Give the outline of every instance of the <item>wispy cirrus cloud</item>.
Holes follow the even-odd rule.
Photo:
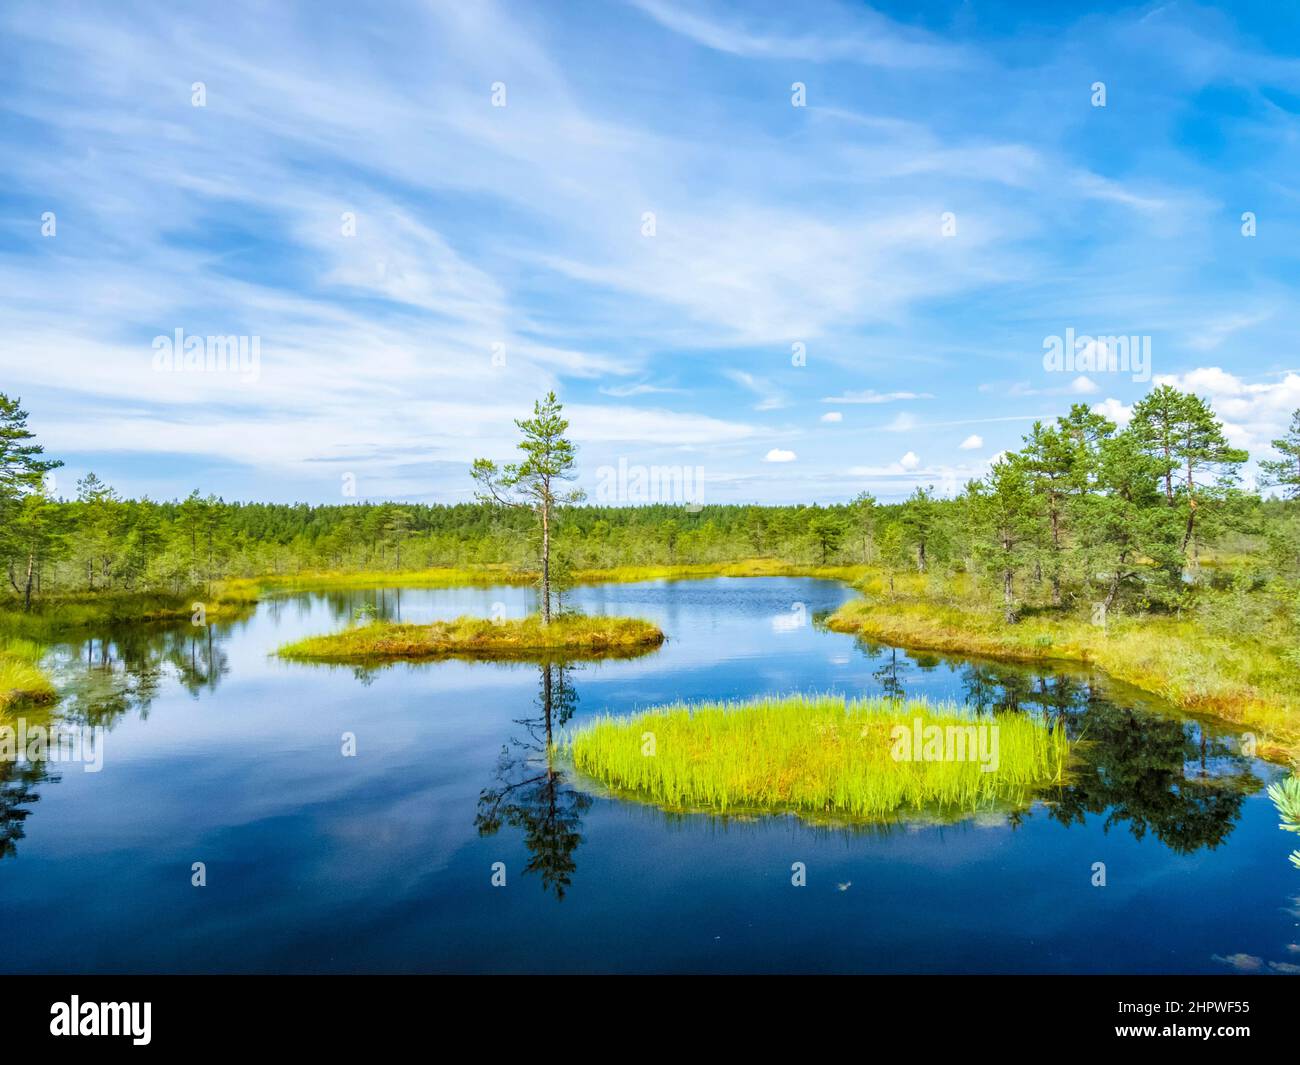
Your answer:
[[[881,479],[882,490],[966,469],[962,427],[981,425],[991,451],[1016,445],[1024,424],[1083,399],[1122,413],[1142,387],[1092,380],[1102,391],[1041,375],[1041,338],[1064,329],[1153,335],[1155,370],[1208,392],[1239,438],[1263,448],[1294,398],[1285,372],[1300,312],[1289,277],[1300,203],[1286,191],[1300,158],[1284,101],[1300,84],[1284,35],[1260,33],[1248,15],[1178,7],[1090,16],[1042,15],[1051,48],[1027,48],[1024,26],[992,13],[965,31],[923,30],[860,5],[816,4],[809,11],[649,0],[627,7],[392,4],[369,14],[296,2],[164,8],[128,0],[112,10],[20,0],[0,12],[9,60],[0,71],[0,285],[6,293],[0,368],[72,475],[98,463],[122,489],[180,496],[197,484],[233,496],[336,499],[338,470],[360,467],[367,493],[451,497],[466,490],[466,456],[510,454],[515,419],[552,387],[567,404],[585,463],[707,458],[711,485],[738,498],[839,498],[845,447],[868,469],[890,469],[908,443],[921,465]],[[263,345],[259,380],[154,373],[150,341],[181,326],[190,334],[256,334]],[[1092,108],[1088,88],[1098,77],[1124,89],[1107,108]],[[846,411],[921,402],[874,426]],[[1259,213],[1258,236],[1242,235],[1242,211]],[[768,449],[798,454],[796,464],[763,461]],[[40,235],[45,211],[58,215],[57,237]],[[792,107],[792,81],[806,85],[807,107]],[[193,83],[206,84],[206,107],[191,106]]]

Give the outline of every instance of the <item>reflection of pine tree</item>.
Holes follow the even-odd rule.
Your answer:
[[[494,784],[480,793],[475,823],[481,836],[495,835],[504,824],[521,829],[530,857],[524,872],[539,874],[544,890],[554,890],[557,899],[562,899],[576,869],[574,853],[581,842],[582,817],[591,805],[591,797],[568,787],[564,776],[555,766],[553,754],[554,730],[571,719],[578,701],[576,690],[565,674],[574,667],[549,662],[542,665],[538,702],[542,715],[518,721],[528,733],[525,739],[515,738],[503,747],[496,767]]]
[[[1207,736],[1192,737],[1186,724],[1176,719],[1141,714],[1103,702],[1093,702],[1072,724],[1087,740],[1087,751],[1072,769],[1068,784],[1058,791],[1050,815],[1063,824],[1084,823],[1086,813],[1105,814],[1104,829],[1126,823],[1132,836],[1142,840],[1148,831],[1176,853],[1191,853],[1203,847],[1214,849],[1227,839],[1239,818],[1245,796],[1259,787],[1244,761],[1227,744]],[[1236,771],[1231,775],[1207,776],[1188,773],[1187,763],[1200,761],[1202,739],[1206,747],[1206,757],[1229,759]]]
[[[39,795],[33,790],[36,784],[49,780],[58,780],[47,776],[44,762],[25,763],[0,762],[0,859],[16,855],[16,843],[24,837],[24,823],[30,812],[27,807],[39,800]]]
[[[907,669],[906,654],[903,663],[899,661],[898,648],[890,647],[887,652],[884,661],[872,674],[881,687],[882,693],[886,698],[901,702],[906,694],[902,678]]]
[[[1244,797],[1259,787],[1246,762],[1222,741],[1178,719],[1133,711],[1107,701],[1086,678],[1042,672],[1022,666],[967,663],[962,670],[964,701],[982,713],[1021,712],[1033,715],[1085,744],[1070,772],[1067,784],[1053,792],[1050,816],[1063,824],[1083,824],[1087,814],[1106,814],[1105,829],[1125,823],[1135,838],[1142,839],[1149,832],[1177,853],[1191,853],[1203,847],[1214,848],[1227,839],[1240,815]],[[1230,767],[1227,773],[1214,773],[1211,762]]]
[[[213,691],[230,669],[223,644],[213,625],[199,627],[185,622],[166,626],[117,625],[84,640],[73,649],[60,707],[60,716],[75,723],[110,727],[132,710],[145,719],[166,673],[170,672],[188,692]]]

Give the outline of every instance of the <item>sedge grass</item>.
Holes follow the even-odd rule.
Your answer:
[[[845,697],[792,695],[738,703],[677,704],[622,718],[602,717],[568,736],[560,746],[580,772],[618,793],[673,809],[725,812],[785,812],[886,822],[908,813],[931,812],[942,816],[1027,806],[1041,790],[1062,781],[1070,750],[1064,734],[1028,717],[1011,713],[977,720],[957,707],[874,698],[846,701]],[[949,727],[969,733],[970,726],[996,730],[996,758],[979,759],[969,746],[964,757],[932,751],[929,757],[897,758],[898,728],[925,736],[933,725],[945,736]]]
[[[53,700],[56,693],[52,680],[40,665],[44,649],[33,641],[21,639],[6,639],[0,643],[0,711],[19,701],[42,702]]]
[[[319,661],[362,662],[370,660],[423,659],[446,657],[500,658],[613,657],[642,653],[663,644],[664,634],[658,627],[642,619],[564,614],[543,625],[538,615],[498,621],[469,617],[427,624],[408,624],[379,621],[327,635],[311,637],[281,647],[276,654],[287,659]]]

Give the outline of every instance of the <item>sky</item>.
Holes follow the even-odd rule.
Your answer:
[[[1209,398],[1236,444],[1264,456],[1300,404],[1300,8],[1281,4],[1014,4],[618,2],[122,3],[100,5],[16,2],[0,5],[0,391],[21,398],[40,441],[67,466],[57,474],[60,495],[90,469],[126,495],[176,499],[196,489],[232,500],[461,502],[472,498],[471,460],[512,458],[519,418],[549,389],[559,394],[579,450],[579,484],[594,502],[639,501],[610,486],[610,469],[680,469],[695,478],[695,502],[836,503],[868,491],[889,502],[925,485],[952,495],[1032,426],[1082,401],[1123,423],[1134,401],[1164,380]],[[184,338],[244,337],[246,361],[230,366],[168,358],[179,329]],[[1089,337],[1130,336],[1139,359],[1088,370]],[[1078,345],[1084,369],[1044,363],[1055,337]]]

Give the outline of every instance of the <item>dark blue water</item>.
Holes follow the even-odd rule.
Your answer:
[[[1239,755],[1236,739],[1087,673],[1026,670],[871,647],[818,627],[817,618],[853,594],[836,583],[799,579],[724,579],[583,588],[573,598],[583,610],[648,616],[664,627],[670,642],[647,658],[559,667],[441,662],[367,670],[280,662],[267,654],[287,639],[340,628],[360,605],[409,620],[530,609],[531,592],[513,588],[364,592],[267,600],[246,620],[211,626],[130,626],[64,647],[62,717],[107,727],[103,771],[86,774],[79,765],[0,765],[1,970],[139,972],[699,972],[1285,972],[1300,965],[1300,878],[1262,786],[1277,770]],[[905,824],[862,830],[816,827],[789,816],[736,820],[679,815],[595,794],[543,757],[546,726],[571,727],[590,715],[681,699],[737,697],[784,691],[902,692],[1039,714],[1087,741],[1085,760],[1069,786],[1015,819],[991,815],[947,826]],[[191,886],[194,862],[206,863],[207,886]],[[806,864],[807,886],[791,885],[794,862]],[[356,757],[341,755],[344,733],[355,734]],[[493,863],[504,863],[506,886],[492,886]],[[1092,886],[1096,862],[1105,863],[1106,886]]]

